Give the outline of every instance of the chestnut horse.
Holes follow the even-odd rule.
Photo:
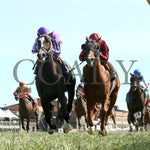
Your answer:
[[[128,95],[129,100],[127,104],[128,110],[128,122],[130,127],[130,131],[132,131],[132,126],[135,125],[136,129],[137,130],[138,130],[138,126],[142,127],[141,128],[142,131],[144,127],[144,119],[145,109],[145,105],[144,92],[142,88],[141,88],[139,84],[140,84],[140,79],[138,75],[135,75],[130,73],[131,76],[130,81],[131,82],[130,91],[127,93]]]
[[[35,98],[33,98],[35,102],[36,106],[37,107],[33,108],[33,105],[31,101],[30,102],[26,96],[23,96],[23,98],[20,98],[19,101],[19,113],[22,126],[22,127],[25,131],[26,129],[28,133],[29,129],[29,124],[31,115],[34,113],[36,118],[36,126],[37,130],[39,129],[38,124],[38,118],[39,112],[37,99]],[[27,121],[26,127],[25,129],[24,123],[24,119],[28,120]]]
[[[36,79],[36,84],[37,90],[41,100],[41,102],[45,116],[47,122],[50,128],[49,133],[53,133],[53,129],[56,129],[56,125],[51,123],[52,113],[52,106],[51,101],[52,101],[58,98],[59,101],[61,105],[63,112],[63,117],[64,119],[67,123],[67,127],[71,126],[70,125],[68,121],[69,117],[69,114],[72,110],[72,104],[74,97],[74,95],[75,91],[74,91],[76,80],[73,71],[69,72],[67,80],[64,76],[63,73],[62,65],[64,68],[64,65],[67,66],[68,70],[71,70],[71,68],[68,64],[61,60],[58,56],[54,55],[53,48],[51,40],[51,34],[47,35],[44,35],[40,36],[37,42],[38,42],[38,60],[40,60],[41,64],[40,63],[39,68]],[[65,94],[66,91],[68,94],[68,100]],[[70,131],[69,127],[67,130]]]
[[[102,107],[102,109],[100,113],[101,115],[101,119],[100,117],[101,123],[101,129],[100,133],[104,136],[107,132],[105,127],[108,119],[108,116],[111,115],[112,110],[116,102],[117,97],[120,86],[120,83],[118,75],[116,70],[114,68],[116,75],[116,77],[111,87],[110,76],[110,75],[109,71],[105,69],[103,65],[101,63],[100,52],[100,48],[98,42],[102,39],[98,39],[97,41],[87,39],[86,37],[86,43],[84,53],[85,51],[85,57],[87,64],[83,69],[83,73],[85,85],[84,87],[85,91],[85,97],[87,101],[88,121],[89,126],[91,126],[95,125],[92,118],[94,111],[94,107],[96,103],[101,103]],[[110,103],[109,109],[108,107],[109,101]],[[110,90],[111,88],[111,92]]]

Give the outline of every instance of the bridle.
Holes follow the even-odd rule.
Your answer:
[[[130,83],[131,81],[130,86],[131,84],[131,89],[132,93],[133,91],[137,91],[135,90],[140,86],[139,83],[140,83],[140,79],[138,75],[135,75],[131,74]]]
[[[85,54],[85,60],[87,63],[87,64],[92,66],[94,61],[98,59],[99,58],[101,54],[100,49],[100,47],[97,41],[91,40],[87,40],[87,42],[86,42],[84,50],[83,50]],[[93,52],[95,57],[92,57],[92,53],[90,52]]]
[[[37,38],[38,48],[38,52],[37,56],[39,60],[44,61],[45,61],[48,56],[53,52],[53,48],[51,40],[51,37],[48,35],[41,35],[43,36],[39,36],[38,40]]]

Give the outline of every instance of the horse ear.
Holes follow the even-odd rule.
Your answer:
[[[89,39],[86,35],[86,41],[89,42]]]
[[[51,37],[54,31],[48,34],[50,37]]]
[[[98,40],[95,41],[98,42],[101,40],[101,36]]]
[[[131,76],[134,76],[132,75],[134,74],[130,73]]]

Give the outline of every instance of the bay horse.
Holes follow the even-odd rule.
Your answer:
[[[145,105],[145,114],[144,118],[145,128],[146,130],[150,130],[148,127],[148,123],[150,127],[150,100],[148,95],[148,100],[146,104]]]
[[[96,41],[92,40],[89,40],[86,36],[86,42],[84,51],[85,53],[85,59],[87,63],[85,67],[84,65],[83,72],[84,79],[85,85],[84,87],[85,91],[85,97],[87,101],[88,121],[89,126],[91,127],[94,125],[95,125],[92,118],[94,111],[94,107],[96,103],[101,103],[102,107],[101,114],[101,119],[100,117],[101,123],[101,130],[99,133],[103,134],[101,135],[106,135],[107,131],[106,130],[106,123],[108,119],[108,117],[111,113],[114,106],[116,102],[118,93],[120,86],[120,81],[117,72],[114,67],[115,74],[116,72],[116,77],[112,84],[110,81],[110,75],[109,71],[105,69],[105,68],[101,63],[100,52],[100,48],[98,43],[101,39],[101,38]],[[108,104],[110,101],[110,105],[108,109]]]
[[[128,111],[128,121],[130,129],[131,132],[134,124],[136,128],[136,129],[137,131],[139,126],[140,126],[142,131],[144,128],[144,120],[145,108],[144,104],[145,106],[145,98],[143,89],[141,88],[139,84],[140,84],[140,79],[139,75],[133,74],[130,73],[131,76],[130,81],[130,88],[129,93],[126,94],[128,94],[129,102],[127,103]]]
[[[74,97],[75,90],[75,85],[76,81],[75,76],[70,66],[66,62],[62,61],[59,57],[54,55],[53,48],[51,40],[51,37],[52,33],[48,35],[43,35],[39,37],[38,41],[38,60],[40,60],[41,64],[39,65],[39,69],[36,78],[36,87],[41,100],[41,102],[44,112],[46,120],[53,134],[53,129],[57,128],[56,127],[55,125],[51,123],[52,111],[52,106],[51,101],[52,101],[58,98],[59,101],[63,110],[63,117],[67,123],[69,128],[68,118],[69,120],[69,113],[71,112],[72,108],[72,104]],[[65,77],[64,78],[62,67],[63,64],[67,66],[68,70],[71,70],[66,80]],[[68,101],[65,93],[66,91],[68,94]]]
[[[30,118],[32,114],[35,114],[36,122],[36,127],[37,131],[39,129],[38,122],[38,117],[39,113],[38,102],[36,98],[32,97],[33,98],[36,105],[36,106],[34,109],[33,106],[32,102],[28,100],[28,99],[25,95],[21,98],[16,99],[19,100],[19,114],[22,127],[25,131],[26,129],[28,133],[29,129]],[[27,122],[26,127],[25,129],[24,123],[24,119],[26,119]]]
[[[87,104],[86,99],[82,96],[77,96],[77,100],[76,100],[74,109],[75,109],[76,114],[78,122],[78,127],[80,130],[81,126],[81,117],[84,116],[86,125],[87,123]]]

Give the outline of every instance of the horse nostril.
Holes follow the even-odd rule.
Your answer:
[[[42,56],[45,57],[46,56],[43,52]]]

